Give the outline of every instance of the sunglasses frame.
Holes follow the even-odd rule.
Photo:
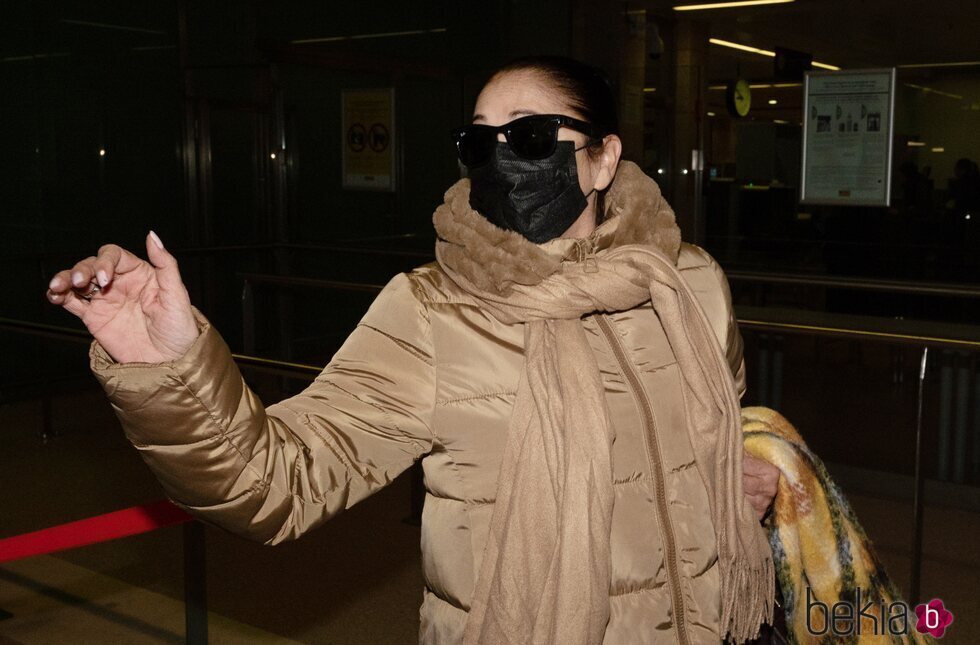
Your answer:
[[[554,154],[558,141],[558,128],[567,127],[582,133],[590,137],[589,144],[602,138],[597,127],[590,123],[569,116],[558,114],[532,114],[518,118],[499,126],[494,126],[479,124],[469,124],[453,129],[451,135],[455,143],[456,151],[461,163],[469,168],[477,167],[485,164],[493,157],[492,150],[484,161],[471,165],[464,162],[461,148],[465,137],[481,132],[485,133],[496,143],[498,133],[503,133],[508,144],[515,154],[525,159],[532,160],[538,160],[546,158]],[[530,157],[523,154],[515,148],[512,138],[513,125],[542,120],[553,127],[552,142],[547,154],[536,157]]]

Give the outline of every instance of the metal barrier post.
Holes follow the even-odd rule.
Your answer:
[[[185,607],[185,633],[187,645],[208,645],[208,621],[206,599],[206,563],[204,526],[200,522],[192,521],[183,524]]]
[[[909,599],[911,607],[919,604],[922,550],[923,500],[924,478],[922,472],[922,422],[924,398],[924,387],[928,355],[928,347],[924,347],[920,365],[917,410],[914,479],[913,524],[910,587]]]
[[[250,354],[253,354],[255,350],[255,319],[254,296],[252,285],[250,280],[247,277],[244,281],[242,296],[243,326],[243,342],[245,351]]]

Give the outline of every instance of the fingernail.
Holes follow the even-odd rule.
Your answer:
[[[60,279],[58,278],[53,278],[49,283],[49,287],[52,291],[55,290],[60,283]]]
[[[76,286],[81,286],[84,282],[84,278],[81,272],[76,271],[72,273],[71,280],[72,278],[72,283]]]
[[[108,279],[107,275],[104,270],[100,269],[97,273],[97,280],[100,287],[104,287],[108,283]]]
[[[150,235],[154,242],[160,249],[164,249],[164,245],[156,233],[152,230],[150,230]]]

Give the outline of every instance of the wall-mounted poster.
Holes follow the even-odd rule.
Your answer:
[[[395,191],[394,108],[394,92],[392,88],[361,90],[346,90],[342,92],[343,188]]]
[[[804,84],[803,156],[802,161],[801,202],[809,204],[888,206],[890,201],[895,87],[895,68],[884,69],[823,72],[807,72]]]

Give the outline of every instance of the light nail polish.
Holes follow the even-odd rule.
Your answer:
[[[154,242],[160,249],[164,249],[164,246],[158,235],[152,230],[149,231],[150,235]]]

